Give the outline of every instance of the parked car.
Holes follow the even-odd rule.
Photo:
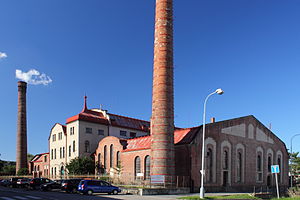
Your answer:
[[[73,193],[77,192],[77,189],[79,184],[82,179],[69,179],[62,181],[61,188],[64,191],[69,192],[67,193],[73,192]]]
[[[5,179],[1,181],[0,184],[0,185],[5,187],[9,186],[11,182],[10,181],[9,179]]]
[[[121,190],[119,187],[114,186],[107,182],[100,180],[81,180],[78,186],[78,191],[81,193],[91,195],[94,193],[104,193],[113,194],[117,194],[122,191]]]
[[[18,179],[17,182],[17,187],[23,187],[21,188],[26,187],[28,186],[30,181],[32,180],[28,178],[21,178],[23,179]]]
[[[42,184],[53,182],[49,179],[45,178],[36,178],[32,179],[29,183],[28,187],[30,188],[28,189],[39,189]]]
[[[46,183],[41,185],[40,188],[42,191],[50,191],[54,189],[61,189],[61,183],[56,181],[52,181],[48,183]]]
[[[8,179],[10,180],[10,182],[9,186],[13,188],[18,186],[17,183],[18,180],[21,179],[25,179],[22,177],[16,177]]]

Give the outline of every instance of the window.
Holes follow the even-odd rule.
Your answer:
[[[90,152],[90,142],[86,140],[85,143],[85,152],[88,153]]]
[[[56,177],[56,166],[54,169],[54,174]]]
[[[62,153],[63,153],[62,157],[65,158],[65,147],[63,147]]]
[[[58,135],[58,140],[62,140],[62,133],[61,131]]]
[[[212,149],[210,148],[208,148],[207,153],[206,170],[207,168],[206,172],[207,170],[207,180],[208,182],[212,182],[212,178],[213,174],[212,170],[213,168],[213,156]]]
[[[74,127],[70,127],[70,135],[74,135]]]
[[[98,135],[104,135],[104,130],[100,129],[98,131]]]
[[[137,178],[138,173],[142,172],[141,171],[141,168],[140,163],[141,165],[140,160],[140,158],[141,157],[137,156],[134,161],[134,170],[135,178]]]
[[[237,157],[237,182],[242,182],[242,153],[240,152],[238,152]]]
[[[278,174],[278,183],[281,183],[281,174],[283,170],[281,164],[281,157],[279,154],[277,161],[277,165],[279,165],[279,168],[280,172]]]
[[[54,159],[56,159],[56,149],[54,149]]]
[[[53,161],[53,149],[51,149],[51,158]]]
[[[113,146],[111,143],[110,148],[110,167],[113,167]]]
[[[55,142],[56,140],[56,134],[53,134],[52,137],[52,141]]]
[[[62,157],[62,147],[60,147],[60,160]]]
[[[101,166],[101,153],[99,153],[98,156],[98,165],[100,169]]]
[[[44,158],[44,162],[47,162],[47,155],[45,155]]]
[[[104,149],[104,169],[108,168],[107,167],[106,165],[107,161],[107,147],[105,144]]]
[[[223,168],[224,170],[228,170],[228,151],[226,150],[224,150],[223,155],[224,158],[223,163]]]
[[[117,151],[116,156],[116,165],[119,169],[121,167],[120,164],[121,166],[120,159],[120,153],[121,152]]]
[[[120,130],[120,136],[127,136],[127,132],[122,130]]]
[[[75,152],[75,141],[73,141],[73,152]]]
[[[92,128],[88,128],[87,126],[86,131],[87,132],[85,133],[92,134]]]
[[[268,172],[271,172],[271,167],[272,163],[271,159],[271,155],[269,155],[268,158]]]
[[[69,145],[69,157],[71,157],[71,145]]]
[[[134,132],[130,132],[130,137],[134,138],[135,136],[136,138],[136,133]]]
[[[150,157],[148,154],[145,158],[144,165],[144,169],[145,167],[144,171],[145,175],[144,173],[144,178],[145,180],[149,180],[150,178]]]
[[[257,181],[259,181],[259,182],[263,181],[262,176],[262,158],[260,154],[258,155],[257,156]]]
[[[37,170],[39,173],[40,169],[39,164],[37,167]]]
[[[51,174],[53,177],[53,166],[51,169]]]

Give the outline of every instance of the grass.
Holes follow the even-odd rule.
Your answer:
[[[213,196],[205,197],[205,199],[259,199],[261,198],[254,197],[247,194],[241,194],[237,195],[231,195],[217,196]],[[188,196],[186,197],[181,197],[178,199],[183,199],[196,200],[200,200],[199,196]],[[286,198],[282,197],[284,198],[280,198],[280,200],[300,200],[300,197],[284,197]],[[271,198],[273,199],[269,199],[272,200],[277,200],[277,198]]]
[[[213,196],[205,197],[205,199],[259,199],[259,198],[251,196],[247,194],[237,194],[239,195],[234,195],[218,196]],[[178,199],[185,199],[196,200],[200,199],[199,196],[190,196],[186,197],[182,197]]]

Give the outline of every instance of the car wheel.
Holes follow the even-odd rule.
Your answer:
[[[117,196],[118,192],[117,190],[113,190],[112,192],[115,196],[116,194]]]
[[[88,190],[87,193],[88,195],[92,195],[93,193],[93,191],[92,190]]]

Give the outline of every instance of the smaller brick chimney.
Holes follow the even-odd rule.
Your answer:
[[[215,123],[215,117],[211,117],[210,120],[211,123]]]

